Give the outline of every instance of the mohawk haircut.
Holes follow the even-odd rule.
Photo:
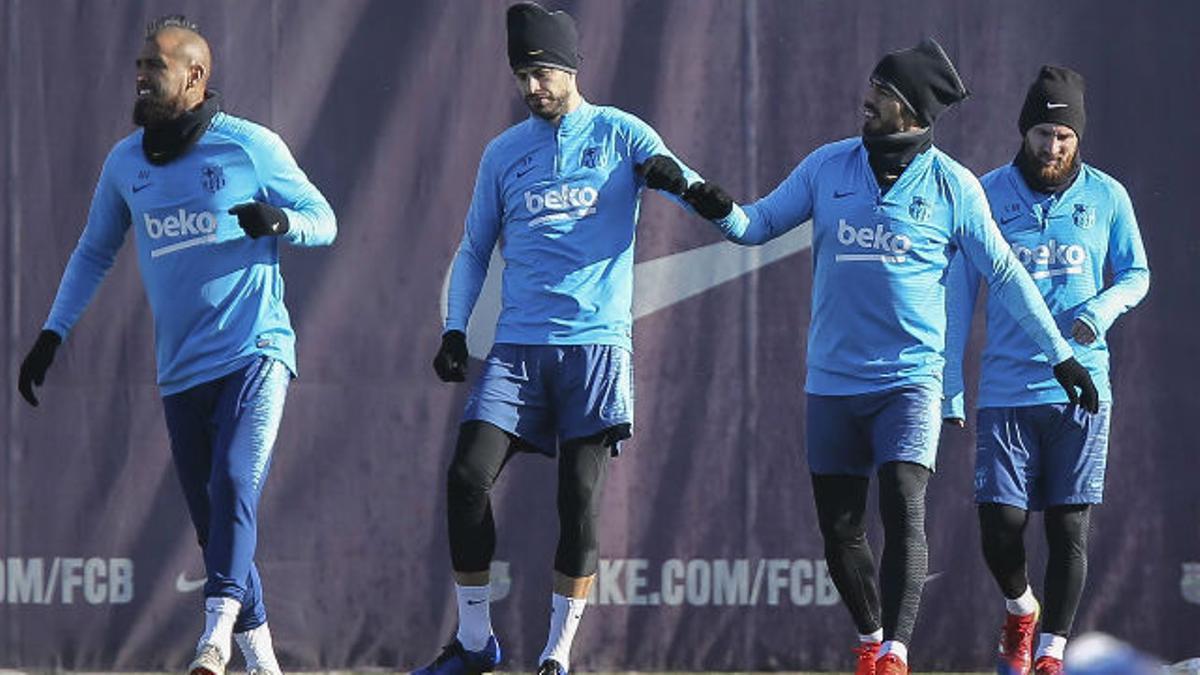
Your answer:
[[[202,35],[198,25],[184,15],[180,14],[164,15],[148,23],[145,30],[145,40],[153,39],[160,32],[169,28],[176,28],[186,30],[194,33],[197,35]]]

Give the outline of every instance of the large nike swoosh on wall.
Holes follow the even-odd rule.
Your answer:
[[[635,320],[669,307],[811,247],[811,221],[807,221],[786,234],[761,246],[741,246],[724,241],[638,263],[634,267],[633,316]],[[504,264],[497,247],[490,258],[488,274],[468,325],[468,347],[471,354],[481,357],[489,351],[494,339],[496,322],[501,309],[501,280]],[[442,316],[446,314],[450,269],[444,276],[440,301]]]
[[[198,590],[204,586],[207,579],[203,577],[195,580],[187,579],[185,572],[180,572],[175,579],[175,588],[178,593],[189,593]]]

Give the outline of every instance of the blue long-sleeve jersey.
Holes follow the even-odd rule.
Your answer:
[[[946,273],[950,258],[957,249],[990,280],[999,300],[1056,364],[1072,355],[1024,269],[1013,257],[992,219],[980,183],[970,172],[933,146],[915,157],[890,189],[883,193],[871,169],[862,140],[856,137],[825,145],[807,156],[774,192],[744,208],[736,205],[728,217],[716,223],[729,240],[744,244],[762,244],[811,219],[813,224],[813,258],[812,313],[808,338],[806,392],[825,395],[854,395],[917,383],[940,384],[944,366]]]
[[[1075,319],[1086,323],[1098,338],[1088,346],[1070,342],[1077,359],[1089,369],[1102,401],[1110,401],[1109,357],[1105,334],[1117,317],[1138,303],[1148,291],[1150,273],[1136,218],[1127,192],[1116,180],[1085,163],[1071,186],[1057,197],[1035,192],[1028,187],[1016,166],[1010,164],[986,174],[981,181],[1001,231],[1017,258],[1031,274],[1062,335],[1069,336]],[[979,407],[1005,407],[1067,402],[1067,397],[1055,380],[1050,366],[1032,341],[1004,314],[988,304],[986,316],[987,338],[982,359]],[[944,415],[964,419],[962,362],[981,278],[973,269],[956,259],[951,266],[952,281],[947,300],[948,324]],[[1111,283],[1105,288],[1105,267],[1111,275]]]
[[[158,383],[165,396],[233,372],[259,354],[281,359],[295,374],[294,335],[283,299],[284,287],[278,264],[280,238],[299,246],[327,245],[336,237],[336,220],[330,205],[299,168],[281,138],[263,126],[219,112],[193,149],[164,166],[150,164],[142,154],[142,129],[117,142],[106,158],[94,193],[86,225],[68,264],[44,327],[66,338],[113,262],[132,225],[141,276],[154,317]],[[283,208],[291,228],[283,237],[248,238],[228,208],[255,199]]]
[[[557,127],[534,115],[492,139],[482,156],[462,240],[452,266],[444,329],[464,331],[486,276],[492,251],[498,240],[505,265],[502,281],[502,305],[495,336],[496,343],[531,344],[605,344],[631,348],[632,316],[632,277],[635,231],[643,184],[634,167],[658,153],[674,157],[654,130],[640,119],[619,109],[584,103],[563,117]],[[690,185],[702,178],[679,162]]]

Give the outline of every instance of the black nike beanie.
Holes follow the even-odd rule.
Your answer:
[[[1080,139],[1084,135],[1086,116],[1084,103],[1085,83],[1082,75],[1068,68],[1049,65],[1044,65],[1028,91],[1019,119],[1019,129],[1023,137],[1034,126],[1043,123],[1061,124],[1070,127]]]
[[[878,63],[871,75],[871,80],[885,86],[898,96],[915,115],[923,126],[930,126],[946,108],[966,98],[970,93],[960,78],[953,64],[940,45],[931,38],[925,38],[915,47],[889,53]]]
[[[546,66],[568,71],[573,73],[577,71],[580,59],[578,52],[578,37],[574,21],[570,15],[563,11],[549,12],[534,2],[523,2],[510,6],[507,11],[508,57],[512,70],[530,66]]]

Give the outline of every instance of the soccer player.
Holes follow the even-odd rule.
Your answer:
[[[952,253],[958,248],[991,284],[998,302],[1054,365],[1054,373],[1074,401],[1077,386],[1090,407],[1095,393],[1087,371],[1074,359],[1028,275],[1011,254],[991,218],[983,193],[975,176],[931,144],[936,116],[969,94],[948,57],[936,42],[927,38],[916,47],[886,54],[871,74],[863,106],[862,136],[831,143],[815,150],[769,196],[742,208],[714,183],[690,185],[684,197],[731,240],[748,245],[762,244],[812,219],[814,270],[807,362],[806,446],[818,517],[831,575],[859,630],[857,674],[907,674],[908,649],[926,573],[925,490],[934,467],[939,431],[945,321],[944,278]],[[879,506],[885,540],[878,583],[864,520],[871,473],[879,478]]]
[[[205,625],[190,672],[222,675],[230,658],[232,637],[236,639],[252,672],[279,673],[271,642],[261,582],[255,563],[257,503],[267,475],[288,384],[295,373],[294,335],[283,299],[283,283],[278,264],[280,241],[300,246],[328,245],[336,235],[336,220],[330,206],[297,165],[283,141],[269,129],[220,111],[219,97],[207,87],[212,70],[209,46],[194,23],[181,16],[168,16],[151,23],[136,63],[135,132],[116,143],[104,162],[84,230],[69,261],[44,327],[21,367],[18,389],[31,405],[39,405],[32,386],[41,384],[58,348],[88,304],[131,229],[136,245],[140,272],[154,316],[157,372],[174,462],[205,561]]]
[[[1038,675],[1062,673],[1064,648],[1085,583],[1090,505],[1102,502],[1112,396],[1108,379],[1109,357],[1104,335],[1119,316],[1137,304],[1149,290],[1149,268],[1129,195],[1119,182],[1080,160],[1079,145],[1085,129],[1084,77],[1064,67],[1044,66],[1028,91],[1017,125],[1024,139],[1015,159],[981,178],[996,221],[1020,262],[1028,269],[1063,335],[1071,340],[1075,356],[1096,376],[1099,410],[1082,410],[1056,386],[1051,369],[1036,345],[1009,316],[988,304],[977,417],[976,492],[984,557],[1006,600],[1007,616],[1002,629],[998,660],[1000,672],[1027,674],[1031,668],[1033,632],[1041,611],[1028,582],[1023,536],[1030,510],[1042,511],[1049,552],[1044,581],[1045,612],[1033,667]],[[955,259],[949,284],[945,415],[948,423],[964,426],[962,363],[981,275]],[[1105,269],[1112,275],[1106,286]]]
[[[541,675],[565,675],[569,670],[569,652],[597,567],[596,519],[608,460],[632,431],[631,308],[635,225],[643,186],[678,195],[697,174],[679,166],[656,132],[640,119],[615,108],[589,104],[577,89],[577,35],[573,19],[563,11],[549,12],[534,3],[520,3],[507,9],[508,58],[519,90],[532,115],[491,140],[482,157],[460,247],[453,263],[442,343],[432,364],[442,381],[464,381],[468,362],[465,330],[498,240],[506,265],[502,279],[503,305],[493,346],[466,403],[456,449],[448,471],[448,522],[459,621],[456,636],[422,674],[478,673],[492,670],[501,658],[489,615],[489,568],[496,540],[489,492],[503,467],[517,452],[530,451],[558,458],[557,509],[561,527],[555,560],[549,636],[536,668]]]

